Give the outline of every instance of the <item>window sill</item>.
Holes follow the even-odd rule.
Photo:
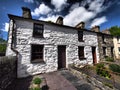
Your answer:
[[[106,44],[106,42],[103,42],[103,44]]]
[[[79,58],[79,60],[85,60],[86,58],[85,57],[81,58],[83,57]]]
[[[80,42],[84,42],[84,40],[77,40]]]
[[[45,38],[42,36],[32,36],[35,38]]]
[[[43,61],[33,60],[35,61],[31,61],[31,63],[38,63],[45,64],[45,62]]]

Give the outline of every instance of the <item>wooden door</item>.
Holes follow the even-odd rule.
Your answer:
[[[58,69],[65,68],[66,68],[66,46],[58,46]]]
[[[97,60],[96,53],[96,47],[92,47],[92,52],[93,60],[93,64],[97,64]]]

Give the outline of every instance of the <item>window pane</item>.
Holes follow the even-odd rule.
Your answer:
[[[79,59],[82,58],[84,58],[84,47],[78,47]]]
[[[103,47],[103,55],[106,55],[106,47]]]
[[[34,61],[37,62],[43,61],[43,45],[32,45],[31,54],[31,58],[33,63]]]
[[[43,25],[41,24],[34,24],[33,36],[38,37],[43,37]]]
[[[83,31],[78,31],[78,41],[83,41]]]
[[[120,53],[120,46],[118,49]]]

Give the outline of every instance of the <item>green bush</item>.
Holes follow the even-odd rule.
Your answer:
[[[110,70],[112,70],[114,72],[120,73],[120,66],[116,64],[110,64],[109,66]]]
[[[107,70],[105,69],[104,64],[100,63],[96,65],[96,73],[101,76],[103,76],[107,78],[110,78],[111,76]]]
[[[0,52],[6,52],[6,45],[4,44],[0,44]]]
[[[104,68],[104,64],[102,63],[98,63],[100,64],[96,64],[96,68]]]
[[[106,56],[108,57],[105,57],[105,60],[110,62],[114,62],[114,58],[110,57]]]
[[[42,80],[38,77],[37,77],[33,79],[33,83],[36,84],[41,84]]]

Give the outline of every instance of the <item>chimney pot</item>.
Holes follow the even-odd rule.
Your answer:
[[[83,22],[81,22],[79,23],[74,27],[81,29],[84,29],[85,27],[85,23]]]
[[[59,16],[57,20],[56,19],[56,24],[63,25],[63,17]]]
[[[30,9],[26,7],[22,7],[23,14],[22,12],[22,17],[27,18],[28,18],[32,19],[31,12],[31,10]]]
[[[96,26],[92,27],[91,31],[98,32],[100,32],[100,26]]]

